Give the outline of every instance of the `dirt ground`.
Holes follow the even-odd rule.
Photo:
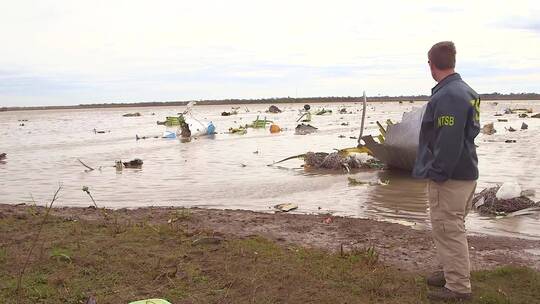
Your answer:
[[[144,220],[149,223],[160,224],[175,222],[180,213],[185,217],[183,221],[189,230],[198,231],[205,230],[228,236],[238,237],[261,236],[285,244],[293,244],[305,247],[346,252],[363,248],[374,247],[379,254],[379,259],[387,265],[416,272],[425,273],[437,268],[434,246],[429,231],[413,229],[402,225],[365,219],[338,217],[322,215],[305,215],[282,213],[262,213],[240,210],[221,210],[192,208],[188,209],[178,208],[153,208],[108,210],[115,216],[117,221],[126,223]],[[503,265],[526,266],[540,271],[540,256],[532,253],[540,250],[540,241],[503,237],[469,235],[470,256],[473,270],[490,269]],[[53,208],[51,215],[70,220],[99,220],[102,216],[102,211],[94,208]],[[21,218],[29,217],[29,212],[38,214],[44,212],[44,208],[24,205],[12,205],[0,204],[0,218],[10,216]]]

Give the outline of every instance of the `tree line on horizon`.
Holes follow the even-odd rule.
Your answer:
[[[355,102],[362,102],[364,97],[355,97],[349,96],[345,97],[332,96],[328,97],[303,97],[299,98],[289,97],[264,98],[260,99],[230,99],[208,100],[193,100],[200,105],[216,105],[239,104],[246,105],[250,104],[291,103],[303,103],[307,104],[312,103]],[[67,106],[43,106],[21,107],[0,107],[0,111],[29,110],[61,109],[84,108],[101,108],[124,107],[175,106],[184,106],[191,101],[164,101],[162,102],[133,102],[117,103],[83,104]],[[494,92],[495,93],[480,94],[481,99],[486,100],[540,100],[540,94],[536,93],[515,93],[505,94]],[[392,102],[401,101],[405,102],[420,101],[428,101],[430,96],[426,95],[411,95],[407,96],[367,96],[367,102]]]

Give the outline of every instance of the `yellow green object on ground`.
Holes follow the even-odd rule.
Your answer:
[[[130,304],[173,304],[165,300],[161,299],[148,299],[146,300],[141,300],[133,302],[128,303]]]

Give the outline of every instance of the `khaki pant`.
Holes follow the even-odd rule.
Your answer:
[[[446,283],[445,287],[453,291],[461,293],[471,293],[470,274],[470,264],[468,246],[465,227],[465,218],[472,206],[472,200],[476,186],[476,181],[448,180],[440,183],[428,181],[428,196],[433,237],[436,247],[438,261],[442,264]]]

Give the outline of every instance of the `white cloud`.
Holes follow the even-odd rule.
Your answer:
[[[535,31],[534,15],[540,11],[534,1],[499,2],[495,1],[456,1],[443,5],[428,1],[380,1],[365,3],[358,1],[130,1],[50,1],[0,0],[1,39],[0,58],[0,105],[67,104],[120,100],[173,100],[215,98],[291,96],[320,95],[359,95],[364,89],[375,94],[427,94],[433,84],[426,66],[426,51],[433,43],[442,40],[454,40],[458,49],[458,68],[470,75],[482,90],[503,92],[533,90],[540,91],[536,77],[526,78],[540,68],[540,31]],[[508,77],[519,78],[523,89],[502,79],[500,73],[511,73]]]

